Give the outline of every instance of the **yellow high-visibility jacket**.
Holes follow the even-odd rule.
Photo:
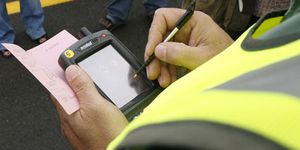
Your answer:
[[[247,31],[233,44],[221,53],[174,83],[160,94],[144,111],[138,118],[131,122],[125,130],[109,145],[108,149],[231,149],[255,150],[282,149],[300,149],[300,13],[297,13],[282,22],[284,12],[275,12],[267,15],[259,20],[252,28]]]

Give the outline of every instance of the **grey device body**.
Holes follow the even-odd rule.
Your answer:
[[[69,66],[75,64],[79,65],[84,70],[88,73],[94,82],[99,93],[108,100],[119,108],[124,113],[128,120],[132,119],[141,112],[142,112],[145,107],[149,105],[158,94],[163,90],[156,81],[151,81],[147,79],[145,71],[141,73],[137,79],[132,77],[135,73],[142,65],[126,46],[119,41],[116,37],[107,30],[103,30],[92,34],[88,30],[83,28],[81,32],[85,33],[84,37],[72,45],[62,53],[58,61],[60,65],[64,70]]]

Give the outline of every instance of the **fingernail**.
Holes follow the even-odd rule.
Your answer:
[[[72,81],[74,79],[78,76],[80,75],[80,68],[76,65],[73,65],[69,66],[66,70],[66,78],[68,81]]]
[[[149,51],[148,48],[149,50],[149,45],[148,42],[145,48],[145,51],[148,56]],[[150,53],[150,55],[151,55],[151,54]]]
[[[164,59],[166,56],[166,48],[168,48],[164,45],[161,44],[157,46],[155,50],[155,53],[156,57],[161,58],[159,59]]]
[[[165,88],[167,85],[166,86],[166,82],[165,78],[161,76],[162,77],[158,78],[159,83],[161,87]]]

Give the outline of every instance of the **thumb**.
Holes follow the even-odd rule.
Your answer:
[[[86,103],[93,104],[97,103],[97,100],[99,103],[99,96],[101,97],[96,89],[96,88],[93,82],[90,78],[87,73],[82,70],[79,66],[75,65],[71,65],[66,69],[65,74],[66,78],[69,83],[70,86],[74,92],[77,97],[79,101],[80,105],[82,105],[82,103]]]
[[[155,49],[155,56],[162,61],[171,64],[178,66],[181,66],[186,68],[192,70],[194,69],[207,60],[208,60],[208,53],[199,47],[193,47],[186,45],[182,43],[172,42],[166,42],[158,45]]]

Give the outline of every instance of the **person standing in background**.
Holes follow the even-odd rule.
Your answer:
[[[117,27],[123,24],[125,24],[128,18],[130,8],[132,4],[132,0],[113,0],[108,6],[106,10],[106,16],[100,19],[99,22],[97,29],[98,30],[100,30],[107,29],[111,31]],[[144,7],[146,11],[147,16],[151,18],[153,17],[155,11],[159,8],[167,7],[169,5],[168,4],[167,0],[144,0]]]
[[[266,13],[274,11],[284,10],[288,8],[290,4],[290,0],[221,0],[223,1],[217,0],[197,0],[196,6],[196,10],[201,11],[207,14],[221,27],[234,39],[236,39],[247,29],[255,23],[258,19],[266,14]],[[182,0],[182,8],[186,8],[191,1],[192,0]]]
[[[44,19],[43,12],[40,2],[40,0],[20,0],[20,14],[24,27],[26,34],[33,40],[39,43],[40,44],[46,41],[47,40],[46,36],[46,32],[43,26]],[[0,14],[1,12],[0,19],[0,43],[13,43],[15,39],[15,33],[11,24],[7,11],[6,4],[5,0],[0,0]],[[7,57],[12,56],[10,52],[4,48],[2,44],[0,44],[0,50],[1,54],[5,57]]]

